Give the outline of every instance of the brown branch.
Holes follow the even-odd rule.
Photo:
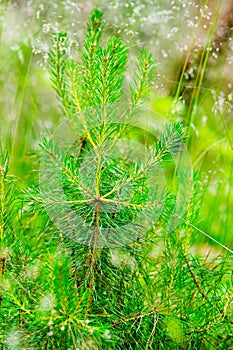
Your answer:
[[[128,322],[132,320],[134,321],[138,321],[137,320],[147,316],[151,316],[155,314],[155,310],[151,311],[149,313],[143,314],[141,312],[128,315],[127,317],[122,319],[123,320],[117,321],[112,323],[113,328],[114,327],[122,323]]]
[[[190,274],[193,280],[193,281],[197,288],[200,293],[203,297],[208,303],[212,304],[211,302],[206,295],[202,289],[197,279],[192,270],[188,259],[186,255],[184,253],[183,257],[184,255],[185,262],[188,268]]]

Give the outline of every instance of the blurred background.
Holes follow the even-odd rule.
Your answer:
[[[62,116],[52,87],[47,69],[48,51],[53,33],[60,31],[69,33],[71,53],[76,56],[86,32],[86,22],[90,12],[95,6],[103,10],[106,24],[106,32],[121,37],[130,50],[126,83],[132,80],[132,75],[137,54],[141,48],[147,48],[158,62],[158,73],[154,83],[150,106],[154,114],[170,120],[183,120],[190,132],[188,146],[194,167],[202,172],[201,188],[207,188],[204,194],[199,220],[200,227],[225,245],[233,248],[231,223],[233,219],[233,76],[233,0],[211,0],[207,1],[195,0],[174,0],[90,1],[82,0],[76,1],[64,0],[58,2],[33,0],[7,1],[2,0],[0,7],[0,117],[0,129],[1,149],[10,153],[10,172],[19,178],[21,186],[25,187],[37,180],[38,163],[34,156],[42,136],[54,129]],[[207,248],[214,243],[196,232],[195,244]]]

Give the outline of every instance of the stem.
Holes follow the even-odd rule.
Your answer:
[[[5,195],[4,176],[5,170],[4,168],[0,168],[0,201],[1,199],[0,208],[0,253],[1,257],[0,268],[0,307],[2,303],[2,278],[4,274],[5,268],[5,260],[3,248],[4,232],[4,227],[5,221],[4,223],[5,209]]]
[[[186,134],[189,135],[189,132],[192,119],[193,112],[198,102],[199,97],[201,88],[203,81],[206,68],[208,60],[210,53],[210,49],[212,45],[214,38],[214,36],[221,10],[222,4],[222,0],[221,0],[218,7],[216,16],[212,28],[211,25],[208,31],[208,35],[210,35],[210,37],[209,41],[207,45],[203,50],[201,56],[200,63],[198,69],[197,75],[195,80],[194,87],[189,105],[185,123],[187,130]],[[188,137],[186,143],[187,145],[190,139]]]
[[[88,287],[89,293],[87,307],[87,314],[90,314],[92,301],[93,291],[94,288],[95,274],[97,267],[96,259],[97,249],[97,245],[99,236],[99,232],[100,212],[100,202],[98,201],[96,205],[96,207],[94,215],[95,222],[96,224],[94,230],[94,236],[90,242],[88,261],[88,266],[89,278]]]
[[[176,91],[175,100],[178,100],[181,93],[182,84],[183,82],[185,73],[191,62],[193,50],[195,39],[196,39],[198,35],[198,31],[202,20],[204,15],[204,11],[203,11],[200,16],[198,21],[196,29],[195,29],[193,37],[186,56],[185,62],[183,66],[177,89]],[[209,0],[206,0],[206,1],[203,7],[207,6]]]
[[[186,264],[188,268],[190,274],[193,280],[193,281],[197,288],[200,293],[206,301],[212,305],[211,301],[209,300],[200,286],[198,281],[191,268],[191,266],[189,262],[188,257],[185,252],[183,255],[183,256]]]
[[[0,208],[0,236],[1,246],[4,238],[4,224],[5,206],[5,194],[4,177],[5,170],[4,168],[0,168],[0,201],[1,199]]]
[[[30,70],[32,61],[33,54],[31,49],[28,60],[26,72],[24,78],[22,90],[20,98],[19,105],[16,115],[16,118],[14,131],[13,135],[11,152],[11,156],[14,156],[14,154],[16,146],[17,133],[19,128],[21,114],[22,114],[23,105],[26,89],[29,77]]]
[[[1,258],[0,274],[0,308],[1,306],[3,297],[2,292],[2,278],[4,274],[6,265],[5,266],[6,260],[6,258],[4,257]]]

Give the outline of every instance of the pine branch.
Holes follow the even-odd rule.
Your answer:
[[[82,55],[83,73],[84,79],[83,90],[83,94],[86,102],[86,106],[92,105],[94,100],[95,102],[95,93],[96,83],[95,85],[96,77],[96,71],[98,71],[98,68],[96,64],[96,60],[98,48],[99,41],[102,33],[101,27],[102,23],[102,12],[97,9],[95,9],[90,17],[89,21],[87,25],[88,30],[87,32],[86,39],[84,42],[84,49]]]
[[[51,80],[53,84],[53,87],[56,92],[58,97],[61,102],[61,106],[64,114],[71,118],[72,116],[72,112],[71,105],[72,107],[72,102],[69,97],[67,89],[67,84],[65,74],[67,63],[68,38],[66,33],[59,33],[53,36],[53,40],[52,47],[49,52],[49,71],[51,76]]]
[[[147,54],[146,50],[141,50],[137,65],[137,70],[134,75],[134,86],[130,86],[131,94],[131,108],[133,112],[136,109],[147,100],[150,92],[155,75],[155,69],[156,65],[154,60],[153,59],[151,54]]]
[[[96,63],[96,74],[94,83],[95,89],[95,100],[97,105],[105,106],[106,104],[115,103],[119,101],[119,99],[123,93],[122,86],[124,79],[124,73],[126,69],[127,55],[127,50],[120,39],[114,38],[109,39],[107,44],[107,48],[99,47],[97,52]]]

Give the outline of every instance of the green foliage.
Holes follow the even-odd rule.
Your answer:
[[[191,173],[183,157],[186,130],[181,123],[169,123],[156,135],[142,134],[137,126],[142,104],[148,100],[150,89],[155,76],[155,62],[145,50],[140,53],[129,99],[124,98],[123,90],[127,59],[127,49],[119,38],[110,38],[105,45],[101,42],[102,24],[102,12],[94,10],[88,23],[86,39],[77,60],[70,58],[68,36],[63,33],[55,34],[49,56],[49,69],[52,81],[70,133],[75,136],[73,142],[64,142],[64,134],[42,140],[40,146],[41,165],[40,172],[40,186],[34,186],[19,194],[8,171],[7,157],[1,156],[0,179],[0,237],[1,241],[0,272],[0,285],[1,349],[169,349],[230,349],[232,344],[232,280],[229,257],[214,260],[199,258],[190,254],[190,244],[198,216],[198,207],[201,200],[200,186],[203,182],[198,172]],[[188,179],[191,185],[190,194],[185,186],[181,192],[182,208],[177,207],[177,186]],[[168,172],[167,184],[161,184],[161,171]],[[132,132],[136,133],[137,142],[130,143]],[[145,142],[150,135],[150,142]]]

